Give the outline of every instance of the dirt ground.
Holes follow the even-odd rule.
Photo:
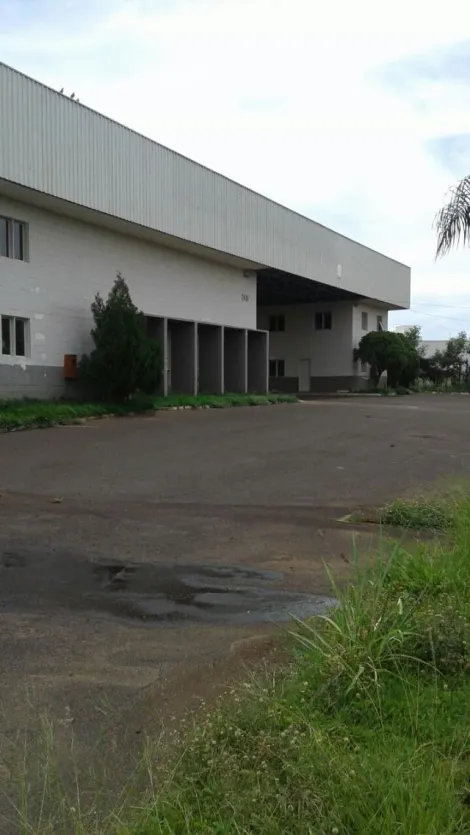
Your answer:
[[[340,581],[351,571],[352,536],[359,537],[361,551],[377,546],[377,534],[338,521],[352,510],[372,506],[445,478],[466,476],[470,458],[470,398],[457,396],[419,396],[404,398],[327,399],[274,407],[162,413],[154,417],[93,421],[84,425],[0,435],[0,776],[7,776],[17,743],[33,732],[35,717],[46,712],[65,751],[73,728],[74,754],[80,763],[90,759],[99,739],[112,748],[114,760],[126,759],[141,736],[169,723],[174,716],[233,680],[244,661],[262,658],[270,647],[265,642],[249,645],[248,637],[277,631],[292,611],[300,616],[327,608],[330,591],[323,562],[329,563]]]

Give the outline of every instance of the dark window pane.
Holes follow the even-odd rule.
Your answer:
[[[277,327],[278,331],[283,332],[285,331],[285,318],[284,314],[278,316],[278,325]]]
[[[361,317],[361,322],[362,330],[368,331],[368,313],[366,312],[362,312]]]
[[[25,320],[19,319],[15,319],[15,352],[16,356],[26,356],[25,324]]]
[[[271,377],[275,377],[276,375],[276,364],[275,360],[270,360],[269,363],[269,376]]]
[[[24,226],[17,221],[13,221],[13,257],[19,260],[24,260]]]
[[[11,354],[11,319],[7,317],[2,317],[1,321],[2,333],[2,353],[9,355]]]
[[[6,219],[0,216],[0,256],[8,256],[8,223]]]
[[[332,316],[331,312],[328,312],[324,313],[324,328],[330,330],[331,330],[332,324]]]
[[[269,318],[269,331],[272,332],[276,331],[277,319],[278,318],[274,315],[270,315]]]
[[[278,376],[280,377],[284,377],[285,375],[285,365],[284,360],[278,360]]]
[[[315,329],[323,329],[323,315],[321,312],[317,312],[316,314],[315,312]]]
[[[382,315],[378,315],[377,318],[377,331],[383,331],[383,319]]]

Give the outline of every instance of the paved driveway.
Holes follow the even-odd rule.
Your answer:
[[[278,407],[166,413],[154,417],[96,421],[85,425],[0,435],[0,700],[2,705],[0,739],[10,741],[38,709],[47,709],[61,737],[73,723],[76,752],[87,754],[105,726],[124,727],[121,741],[146,727],[182,689],[183,678],[225,656],[232,643],[266,627],[271,617],[320,608],[328,591],[322,560],[330,560],[338,572],[347,565],[352,532],[337,519],[359,505],[373,505],[441,478],[468,473],[470,450],[470,397],[421,396],[408,398],[327,400]],[[196,693],[205,674],[190,685]]]

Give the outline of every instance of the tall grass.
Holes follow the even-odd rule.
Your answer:
[[[470,504],[463,505],[451,543],[432,542],[410,554],[398,544],[385,559],[379,556],[373,569],[358,573],[355,582],[343,591],[336,589],[341,604],[327,617],[294,623],[291,634],[293,661],[274,681],[252,682],[238,701],[216,712],[204,726],[197,728],[174,772],[141,812],[138,823],[126,830],[133,835],[159,835],[163,833],[246,833],[276,835],[283,833],[335,833],[345,835],[453,835],[470,832],[470,783],[469,738],[470,696],[469,651],[470,631]]]

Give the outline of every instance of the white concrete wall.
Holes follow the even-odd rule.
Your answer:
[[[409,268],[284,207],[148,139],[0,63],[0,178],[19,185],[135,224],[261,265],[275,268],[401,307],[409,307],[410,289],[410,272]]]
[[[269,329],[269,315],[283,313],[285,317],[285,331],[269,333],[269,351],[270,359],[283,359],[285,363],[285,377],[298,377],[298,366],[301,359],[311,359],[311,377],[338,377],[354,375],[368,377],[368,371],[362,371],[359,363],[354,363],[353,351],[365,333],[362,329],[362,312],[368,312],[368,330],[377,330],[377,316],[382,315],[384,330],[388,329],[388,319],[387,310],[367,302],[359,303],[355,306],[350,302],[337,302],[266,307],[260,308],[258,312],[258,328]],[[332,330],[315,330],[315,315],[317,311],[329,311],[332,315]]]
[[[243,328],[256,328],[256,277],[245,278],[242,270],[204,260],[50,213],[43,210],[4,198],[0,192],[0,214],[29,223],[29,263],[0,257],[0,314],[29,318],[31,322],[31,358],[17,360],[0,355],[0,362],[10,364],[62,366],[65,353],[82,354],[90,349],[91,303],[96,293],[107,294],[119,269],[127,280],[134,303],[147,314],[188,319]]]
[[[428,340],[422,339],[421,343],[424,349],[424,355],[427,359],[431,357],[437,352],[445,351],[449,340]],[[399,325],[394,328],[394,332],[405,334],[414,326],[406,325]]]
[[[430,358],[439,351],[439,352],[443,352],[446,348],[449,340],[423,340],[422,343],[425,352],[424,356],[427,358]],[[466,361],[470,360],[470,354],[463,354]]]
[[[285,317],[285,332],[273,332],[269,334],[269,354],[271,359],[285,359],[285,377],[297,377],[299,360],[309,358],[311,362],[311,377],[351,376],[354,372],[353,353],[353,308],[351,302],[337,302],[332,304],[324,303],[293,305],[260,308],[258,312],[258,328],[269,329],[269,314],[283,313]],[[329,311],[332,315],[332,330],[315,330],[315,313],[319,311]]]
[[[448,340],[423,340],[422,343],[425,353],[425,357],[430,358],[439,351],[440,352],[445,350],[448,344]]]
[[[382,307],[366,302],[359,302],[353,309],[353,348],[357,347],[362,337],[368,332],[378,330],[377,325],[377,317],[382,316],[383,329],[388,331],[388,311]],[[368,313],[368,331],[362,329],[362,312]]]
[[[383,329],[388,331],[388,311],[382,307],[374,305],[373,303],[359,302],[353,309],[353,348],[357,348],[362,337],[368,332],[378,330],[377,325],[377,316],[382,316]],[[361,365],[358,361],[354,366],[356,374],[365,378],[369,378],[369,368],[362,369]],[[368,317],[368,330],[362,330],[362,313],[367,311]]]

